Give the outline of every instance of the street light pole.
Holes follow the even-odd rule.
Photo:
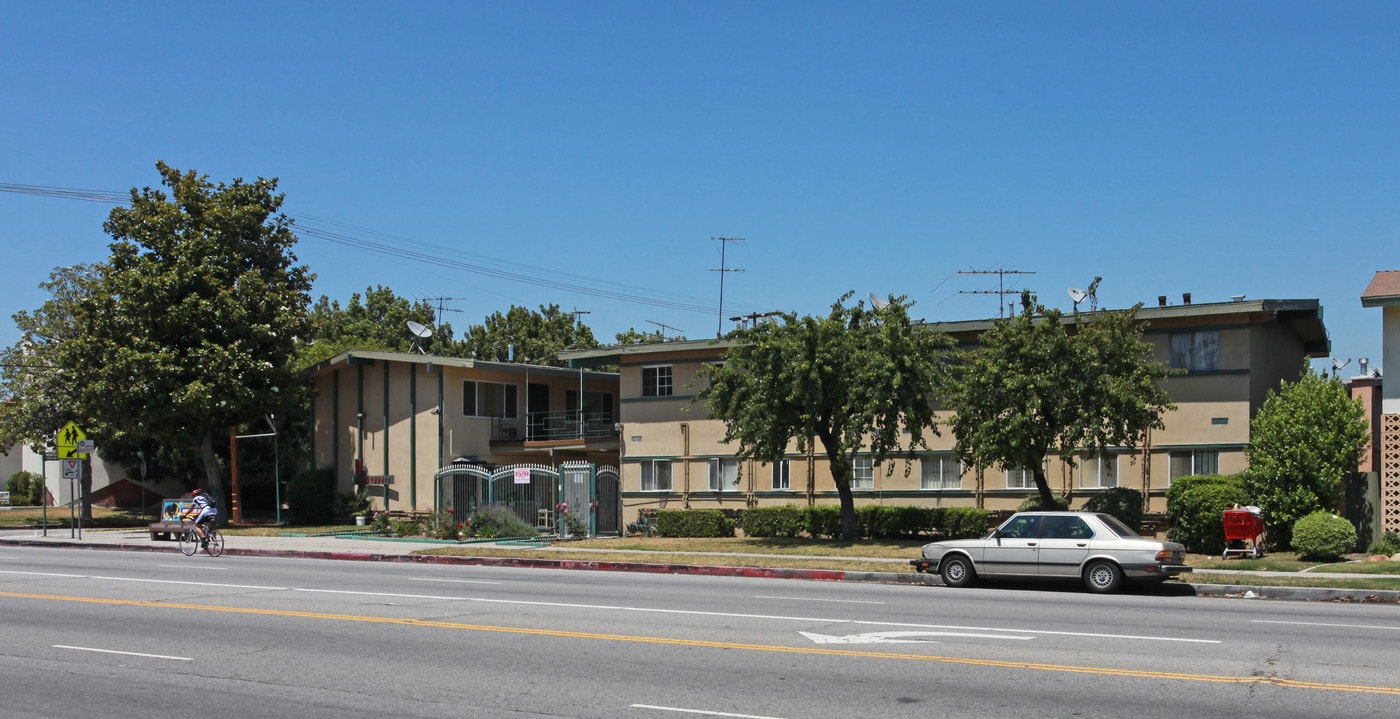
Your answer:
[[[275,499],[275,507],[276,525],[281,526],[280,515],[280,509],[281,505],[280,494],[280,455],[278,451],[278,436],[277,429],[274,422],[276,415],[270,414],[266,416],[267,422],[271,428],[274,440],[274,477]]]

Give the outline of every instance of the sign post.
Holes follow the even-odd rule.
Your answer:
[[[77,538],[81,539],[80,517],[75,523],[74,516],[74,505],[80,500],[73,488],[72,480],[78,480],[78,491],[82,491],[82,460],[87,460],[94,445],[87,440],[85,432],[74,422],[70,420],[56,435],[57,458],[65,464],[63,478],[70,479],[70,536],[72,536],[73,527],[77,527]],[[69,468],[68,461],[74,462],[74,469]],[[81,501],[87,501],[87,496],[84,492]]]

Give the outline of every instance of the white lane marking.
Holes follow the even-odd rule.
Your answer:
[[[968,632],[995,632],[1055,636],[1214,644],[1221,644],[1222,640],[1136,635],[1038,630],[1031,629],[928,624],[785,615],[757,614],[619,606],[451,596],[251,585],[223,584],[201,582],[79,575],[70,575],[9,571],[0,570],[0,574],[13,574],[193,586],[199,587],[285,591],[440,601],[458,601],[509,605],[669,614],[744,619],[751,619],[893,627],[899,627],[915,630],[948,630]]]
[[[868,604],[877,605],[883,605],[887,602],[879,601],[853,600],[837,599],[813,598],[760,595],[755,595],[754,598],[761,599],[767,599],[787,601],[806,601],[836,603]]]
[[[448,579],[440,578],[417,578],[409,577],[408,581],[435,582],[473,584],[478,584],[499,585],[504,582],[481,580]]]
[[[1400,626],[1368,625],[1345,624],[1337,623],[1303,622],[1274,620],[1250,620],[1254,623],[1289,625],[1346,628],[1369,629],[1396,631],[1400,631]]]
[[[0,570],[0,574],[10,574],[32,576],[39,576],[65,578],[87,578],[87,575],[82,575],[58,573],[31,572],[27,571],[20,571]]]
[[[1004,634],[986,634],[934,631],[897,631],[895,632],[880,632],[839,636],[805,632],[797,632],[818,644],[857,644],[880,643],[926,643],[913,637],[950,637],[1007,640],[1030,640],[1035,637]]]
[[[638,704],[632,704],[630,708],[650,709],[655,710],[704,715],[706,716],[727,717],[742,719],[783,719],[778,717],[713,711],[661,706]]]
[[[171,565],[165,564],[156,566],[164,568],[188,569],[210,571],[227,571],[230,567],[219,567],[207,565],[199,565],[191,563],[192,564]]]
[[[189,657],[173,656],[121,651],[88,647],[84,647],[64,645],[52,645],[53,648],[112,654],[149,658],[166,659],[184,661],[194,661]]]

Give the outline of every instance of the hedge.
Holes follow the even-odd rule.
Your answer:
[[[660,510],[657,514],[657,534],[662,537],[734,537],[734,525],[718,510],[703,510]]]
[[[1249,504],[1248,496],[1240,476],[1198,475],[1179,478],[1173,481],[1167,492],[1167,510],[1166,515],[1167,535],[1170,540],[1184,544],[1189,551],[1207,554],[1222,553],[1225,548],[1223,512],[1232,506]]]

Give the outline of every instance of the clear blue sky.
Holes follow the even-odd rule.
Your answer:
[[[997,316],[997,277],[957,275],[958,271],[1017,269],[1005,287],[1035,289],[1046,303],[1069,307],[1066,291],[1102,276],[1100,307],[1117,308],[1191,292],[1196,303],[1247,298],[1320,298],[1337,357],[1380,360],[1381,311],[1361,308],[1359,297],[1375,270],[1400,268],[1395,241],[1400,222],[1400,3],[1169,3],[473,2],[80,3],[47,1],[0,3],[0,183],[123,191],[158,183],[157,159],[214,179],[279,177],[288,213],[310,227],[351,237],[355,246],[307,235],[297,254],[318,276],[314,293],[342,301],[374,284],[408,297],[460,297],[443,317],[461,330],[512,304],[576,309],[605,343],[619,331],[668,325],[693,338],[713,337],[720,325],[721,236],[745,238],[726,248],[723,315],[779,309],[821,314],[845,291],[908,294],[917,316],[936,321]],[[8,316],[44,302],[38,286],[55,266],[106,259],[105,204],[0,192],[1,344],[19,338]]]

